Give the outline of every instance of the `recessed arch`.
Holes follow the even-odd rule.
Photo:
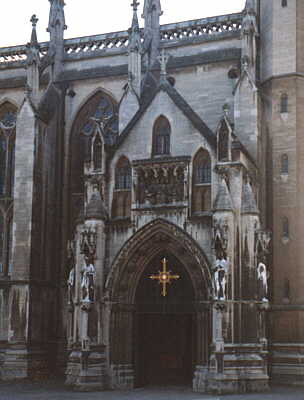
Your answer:
[[[141,275],[145,267],[161,246],[165,245],[167,249],[174,253],[178,252],[178,256],[185,268],[188,272],[193,284],[196,300],[205,300],[211,298],[213,289],[212,280],[212,275],[209,262],[203,251],[190,236],[174,224],[162,219],[158,219],[143,227],[135,234],[131,237],[120,251],[113,263],[110,274],[107,280],[106,287],[109,298],[113,301],[122,300],[126,303],[134,303],[136,288]],[[204,290],[202,290],[202,281],[204,285]]]
[[[73,229],[76,220],[84,206],[84,166],[85,162],[89,162],[96,163],[96,168],[101,169],[105,164],[104,159],[105,155],[103,150],[106,144],[111,144],[118,130],[117,103],[112,95],[103,90],[98,89],[86,99],[78,109],[70,132],[69,145],[69,168],[68,172],[69,188],[69,202],[70,206],[68,210],[69,216],[70,228]],[[98,128],[96,123],[99,119],[107,122],[106,126],[100,134],[102,135],[100,145],[95,153],[92,150],[92,141]]]
[[[188,350],[193,356],[191,363],[187,363],[186,372],[191,382],[191,375],[198,365],[207,365],[210,354],[212,320],[208,304],[213,294],[211,270],[208,260],[203,251],[189,235],[174,224],[162,219],[157,219],[143,227],[128,240],[115,259],[111,268],[106,284],[106,298],[111,309],[110,318],[110,330],[109,334],[111,339],[109,350],[111,364],[118,374],[127,372],[131,378],[140,384],[146,384],[141,381],[140,372],[145,362],[140,361],[137,356],[141,353],[141,338],[147,336],[141,330],[140,326],[146,326],[146,321],[153,325],[144,302],[136,297],[137,292],[140,282],[146,282],[144,274],[154,271],[154,263],[157,272],[158,261],[155,257],[165,254],[173,256],[172,269],[189,279],[189,285],[183,286],[190,295],[185,297],[185,301],[179,302],[172,301],[171,305],[185,306],[188,299],[190,306],[182,310],[178,307],[176,317],[169,321],[179,321],[176,325],[176,336],[184,336],[189,338],[188,344],[193,350]],[[164,314],[164,310],[159,314],[159,308],[154,308],[153,314],[159,329],[162,316],[172,317],[172,308]],[[193,333],[197,339],[193,343],[183,327],[190,325]],[[181,318],[188,318],[186,323],[181,323]],[[143,321],[140,316],[146,315],[148,319]],[[160,304],[154,302],[156,307]],[[174,298],[179,301],[178,297]]]

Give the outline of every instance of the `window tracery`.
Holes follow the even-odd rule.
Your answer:
[[[115,174],[115,188],[118,190],[130,190],[131,188],[132,177],[131,176],[131,166],[129,161],[127,158],[123,157],[124,158],[121,158],[117,164]]]
[[[97,133],[94,138],[93,140],[93,144],[92,148],[93,152],[93,167],[95,171],[101,171],[102,169],[102,156],[103,150],[102,141],[100,135]]]
[[[131,197],[132,175],[132,171],[131,166],[129,160],[125,157],[121,157],[116,166],[115,173],[115,189],[113,194],[112,213],[112,218],[123,218],[130,217],[131,211]]]
[[[201,149],[197,154],[194,159],[193,164],[193,172],[194,176],[193,180],[192,199],[192,207],[193,213],[198,215],[203,212],[207,212],[211,210],[211,184],[212,180],[211,167],[211,159],[209,153],[205,150]]]
[[[169,121],[164,116],[160,116],[155,123],[153,131],[153,156],[169,155],[170,153],[170,145],[171,127]]]
[[[106,156],[105,151],[106,147],[115,144],[118,134],[118,109],[117,104],[113,98],[109,95],[100,90],[93,95],[82,107],[78,113],[73,125],[71,138],[70,159],[70,203],[71,205],[69,218],[70,222],[70,229],[73,230],[77,219],[84,207],[86,199],[86,185],[85,181],[89,174],[95,175],[96,172],[105,173],[104,169]]]
[[[11,103],[7,102],[0,106],[0,209],[0,274],[3,276],[9,276],[12,272],[12,236],[13,232],[12,227],[12,217],[11,212],[13,204],[14,177],[15,157],[15,131],[17,110]]]
[[[14,163],[15,141],[15,132],[16,116],[16,112],[13,107],[9,103],[5,103],[0,109],[0,196],[11,196],[12,191],[13,187],[14,175]]]

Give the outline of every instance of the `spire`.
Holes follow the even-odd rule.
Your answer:
[[[64,30],[68,28],[65,24],[65,19],[64,8],[65,4],[63,0],[50,0],[50,5],[49,22],[47,30],[50,34],[50,45],[46,61],[53,65],[52,76],[51,80],[55,80],[63,68],[64,46]]]
[[[245,9],[246,10],[255,12],[255,0],[246,0]]]
[[[91,196],[91,198],[86,208],[85,214],[85,218],[86,220],[91,219],[98,219],[105,220],[109,217],[103,203],[99,190],[95,187]]]
[[[34,14],[31,18],[30,22],[32,23],[32,31],[30,45],[33,47],[37,47],[38,45],[37,35],[36,28],[38,20],[37,16]]]
[[[214,211],[233,211],[233,207],[231,198],[226,181],[224,175],[222,175],[221,180],[216,198],[214,204]]]
[[[142,17],[145,21],[144,35],[143,52],[146,57],[146,64],[147,68],[151,68],[157,59],[159,55],[160,41],[160,17],[163,13],[161,7],[160,0],[145,0],[143,13]]]
[[[138,7],[140,3],[135,0],[132,1],[134,2],[130,5],[133,7],[133,14],[132,25],[129,31],[129,51],[140,51],[141,49],[141,44],[140,31],[137,12]]]
[[[161,72],[161,79],[164,81],[166,81],[167,75],[167,65],[170,58],[170,54],[169,56],[165,51],[165,49],[162,49],[161,54],[158,58],[159,64],[160,62]]]
[[[40,55],[40,50],[37,38],[36,26],[37,26],[38,19],[35,14],[31,18],[30,22],[32,23],[32,28],[31,39],[27,46],[27,61],[26,59],[27,67],[27,76],[26,91],[27,95],[31,97],[35,105],[37,104],[39,88],[39,77]]]
[[[67,27],[65,24],[65,20],[64,7],[65,5],[64,0],[49,0],[51,4],[50,12],[49,17],[49,23],[47,31],[51,33],[58,27],[59,27],[63,30],[67,29]]]
[[[242,214],[259,214],[254,194],[250,183],[248,177],[247,180],[243,186],[242,201]]]
[[[143,12],[142,16],[145,20],[149,19],[149,15],[150,17],[152,13],[155,9],[156,15],[158,15],[160,17],[163,13],[161,6],[160,0],[145,0]]]

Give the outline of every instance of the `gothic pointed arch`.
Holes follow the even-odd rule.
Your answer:
[[[153,131],[153,137],[152,150],[153,156],[159,156],[170,155],[171,128],[171,126],[168,120],[165,116],[161,115],[162,116],[158,117],[154,124]]]
[[[209,212],[211,209],[211,195],[212,173],[212,167],[211,158],[208,151],[202,148],[196,153],[196,154],[193,160],[193,170],[192,193],[192,212],[195,216],[205,212]]]
[[[69,173],[70,206],[69,211],[70,226],[73,227],[77,218],[84,206],[84,167],[87,162],[91,165],[95,171],[100,171],[104,164],[105,150],[105,146],[110,146],[115,143],[118,133],[118,107],[117,103],[111,95],[102,90],[98,90],[81,106],[74,120],[71,131],[70,138]]]
[[[163,254],[168,255],[169,267],[179,274],[181,281],[175,287],[181,284],[179,293],[173,291],[166,302],[171,311],[173,306],[178,317],[190,312],[193,321],[197,321],[193,326],[193,333],[196,337],[198,345],[195,351],[195,362],[199,365],[206,365],[209,358],[211,339],[210,335],[212,322],[208,307],[202,308],[202,304],[209,301],[213,293],[211,270],[208,260],[203,251],[189,235],[174,224],[162,219],[157,219],[143,227],[128,240],[115,259],[106,283],[106,297],[113,306],[111,310],[111,317],[110,332],[111,342],[109,350],[111,363],[119,370],[135,371],[136,379],[140,378],[143,363],[138,360],[140,352],[140,340],[135,326],[139,324],[138,315],[152,305],[157,321],[161,304],[159,288],[155,282],[147,282],[151,272],[156,272]],[[188,350],[191,354],[191,343]],[[190,375],[193,368],[189,368]]]
[[[165,248],[177,256],[189,274],[194,290],[196,301],[203,300],[208,300],[212,295],[213,288],[212,281],[212,276],[210,264],[204,252],[188,234],[175,225],[163,219],[157,219],[143,227],[129,239],[120,251],[114,261],[106,284],[106,288],[109,298],[113,301],[119,300],[127,304],[134,303],[137,286],[139,280],[147,263],[159,252],[161,248]]]

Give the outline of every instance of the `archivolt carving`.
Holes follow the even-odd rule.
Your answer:
[[[133,236],[126,244],[115,259],[106,283],[106,288],[107,296],[113,301],[132,303],[134,300],[137,284],[142,272],[150,259],[162,249],[169,251],[177,255],[187,270],[192,281],[197,299],[209,298],[212,294],[212,279],[211,272],[208,261],[202,250],[190,236],[178,227],[166,221],[158,219],[148,224]],[[181,247],[184,251],[180,251]]]

